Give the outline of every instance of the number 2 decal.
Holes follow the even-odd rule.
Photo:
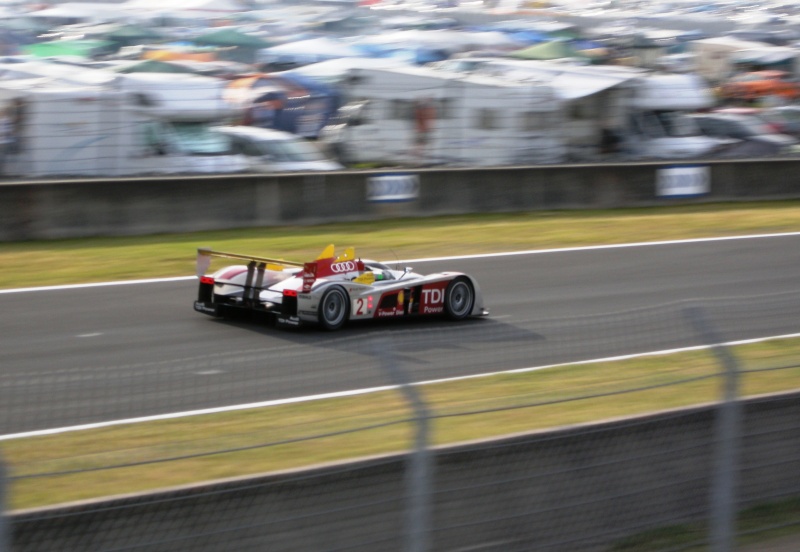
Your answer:
[[[365,310],[366,302],[363,298],[358,298],[355,302],[355,315],[360,316],[366,314]]]

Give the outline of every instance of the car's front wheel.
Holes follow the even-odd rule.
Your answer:
[[[465,318],[471,314],[475,298],[472,285],[467,278],[459,277],[452,281],[448,286],[445,292],[444,306],[446,315],[453,320],[460,320]]]
[[[318,308],[319,322],[322,328],[329,331],[334,331],[340,329],[348,319],[349,311],[349,298],[347,292],[339,286],[335,286],[326,291],[323,296]]]

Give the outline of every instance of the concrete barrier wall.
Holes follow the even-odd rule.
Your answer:
[[[669,524],[700,521],[708,515],[710,486],[714,472],[715,408],[706,406],[559,430],[529,434],[436,450],[433,478],[432,550],[607,550],[609,544],[625,536]],[[297,550],[402,551],[407,463],[404,456],[389,456],[357,462],[215,483],[163,492],[10,514],[14,551],[146,550],[150,552],[241,550],[293,551]],[[796,430],[800,412],[800,392],[744,401],[738,505],[751,506],[768,500],[800,494],[796,468],[800,455],[800,434]]]
[[[121,236],[344,221],[361,221],[400,217],[421,217],[437,215],[542,210],[637,207],[692,202],[727,201],[800,198],[800,159],[705,162],[710,174],[710,190],[705,194],[688,197],[658,197],[655,184],[661,172],[676,165],[660,163],[543,166],[520,168],[462,169],[427,169],[401,172],[419,180],[415,197],[377,201],[370,193],[370,180],[393,171],[361,171],[316,174],[244,175],[209,177],[154,178],[45,182],[10,182],[0,185],[0,203],[4,210],[0,225],[0,242],[97,236]]]

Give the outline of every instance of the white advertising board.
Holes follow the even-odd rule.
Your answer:
[[[711,188],[710,181],[710,168],[706,165],[686,165],[682,166],[674,166],[658,169],[656,179],[656,196],[661,197],[691,197],[710,193]]]
[[[392,174],[387,174],[372,176],[367,179],[367,200],[371,202],[402,202],[413,201],[419,198],[420,186],[418,174],[406,173],[394,173]]]

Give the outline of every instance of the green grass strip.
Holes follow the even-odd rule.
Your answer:
[[[291,226],[136,237],[100,238],[6,243],[0,244],[0,289],[160,277],[190,276],[194,274],[196,247],[209,246],[219,250],[305,261],[316,257],[325,245],[332,243],[340,247],[354,246],[358,254],[367,258],[386,260],[596,245],[800,231],[800,201],[680,206],[602,211],[555,211],[408,219],[298,227]]]
[[[3,453],[14,479],[11,490],[11,507],[19,509],[169,487],[216,479],[262,473],[407,450],[413,442],[412,414],[398,391],[383,391],[370,394],[97,429],[4,441]],[[710,351],[694,351],[667,355],[572,366],[439,383],[419,387],[435,418],[433,424],[433,446],[566,426],[712,402],[722,393],[718,363]],[[742,379],[742,395],[753,395],[797,389],[800,378],[800,339],[787,339],[735,347],[735,352],[747,370]],[[60,474],[44,477],[35,474]]]

